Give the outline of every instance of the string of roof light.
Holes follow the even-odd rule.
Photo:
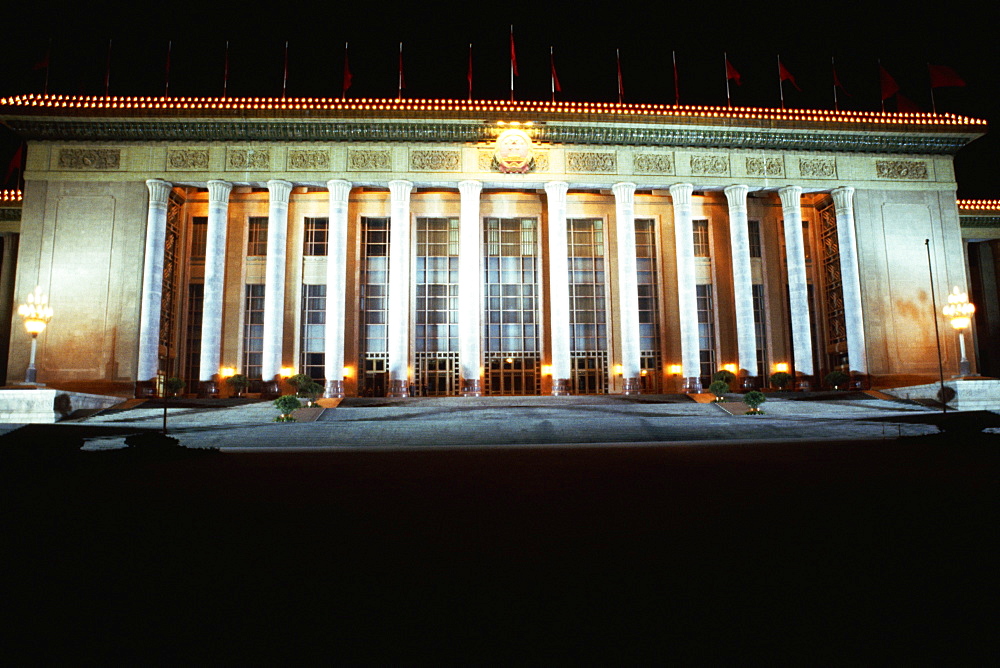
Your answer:
[[[0,202],[18,202],[22,201],[23,197],[21,190],[0,190]]]
[[[1000,199],[958,199],[957,204],[959,209],[976,210],[1000,210]]]
[[[656,115],[751,120],[782,120],[828,122],[940,125],[986,125],[986,121],[950,113],[850,111],[708,106],[602,102],[570,102],[427,99],[340,98],[196,97],[173,97],[91,96],[29,94],[0,99],[0,106],[114,110],[315,110],[370,111],[412,111],[593,114],[648,116]]]

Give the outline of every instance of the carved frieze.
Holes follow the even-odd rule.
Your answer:
[[[231,148],[227,150],[226,170],[268,170],[270,167],[270,148]]]
[[[487,172],[499,170],[494,161],[494,150],[479,150],[478,153],[477,167],[479,171]],[[549,152],[546,150],[537,150],[533,152],[534,164],[531,170],[533,172],[548,172],[550,168]]]
[[[391,153],[390,149],[356,149],[348,151],[348,169],[352,171],[391,171],[392,164]]]
[[[207,170],[209,165],[209,149],[168,149],[167,154],[167,170]]]
[[[423,150],[412,150],[410,153],[410,169],[414,171],[459,171],[461,164],[461,155],[459,151]]]
[[[633,172],[640,174],[651,174],[670,175],[674,174],[673,154],[667,153],[641,153],[634,156],[633,165]]]
[[[571,172],[594,173],[617,173],[617,162],[615,153],[582,152],[568,151],[566,154],[566,171]]]
[[[799,171],[801,176],[807,178],[836,178],[836,164],[834,159],[830,158],[800,158],[799,163]]]
[[[329,171],[331,163],[329,152],[327,150],[307,149],[289,149],[287,156],[287,168],[291,171]]]
[[[769,157],[746,157],[746,172],[748,176],[771,177],[784,176],[783,163],[783,159],[774,155]]]
[[[876,174],[878,178],[901,180],[927,180],[929,177],[927,163],[923,161],[889,160],[876,160]]]
[[[717,175],[724,176],[729,174],[729,159],[727,155],[721,154],[697,154],[691,156],[690,160],[691,172],[692,175]]]
[[[116,170],[120,168],[121,156],[121,151],[116,149],[68,148],[64,148],[59,151],[58,162],[58,167],[62,169],[101,170]]]

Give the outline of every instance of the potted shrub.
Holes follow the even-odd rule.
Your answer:
[[[725,401],[725,394],[730,391],[729,385],[725,381],[717,380],[711,383],[709,387],[710,392],[715,395],[715,402],[721,402]]]
[[[306,374],[297,374],[288,378],[288,383],[296,389],[296,396],[307,399],[307,405],[312,406],[315,400],[323,391],[323,386]]]
[[[164,385],[167,396],[176,396],[187,385],[182,379],[175,377],[170,377],[164,381]]]
[[[846,386],[850,380],[850,376],[846,373],[840,370],[834,370],[826,375],[824,381],[826,385],[834,389],[840,389]]]
[[[295,410],[301,407],[301,402],[295,395],[283,395],[274,400],[273,403],[280,413],[279,417],[275,418],[275,422],[294,422],[295,418],[290,414]]]
[[[792,379],[792,376],[786,372],[781,371],[773,373],[770,377],[771,384],[780,390],[784,390]]]
[[[764,413],[759,408],[760,405],[766,401],[766,395],[762,392],[758,390],[753,390],[744,395],[743,400],[749,408],[746,414],[749,415],[760,415]]]
[[[236,374],[225,379],[226,384],[230,387],[236,397],[240,397],[246,390],[249,385],[249,380],[244,374]]]
[[[723,369],[712,375],[712,382],[722,381],[731,389],[733,381],[736,379],[736,375],[731,371]]]

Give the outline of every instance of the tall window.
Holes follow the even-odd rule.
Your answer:
[[[389,266],[389,218],[361,217],[361,255],[359,304],[361,328],[360,334],[359,391],[363,396],[384,396],[388,386],[388,334],[387,325]]]
[[[760,222],[756,220],[750,220],[748,223],[749,249],[751,258],[761,258],[762,256]]]
[[[245,286],[244,323],[243,350],[243,366],[242,373],[251,379],[261,379],[262,368],[264,305],[264,284],[251,284]]]
[[[414,380],[417,392],[424,395],[449,395],[458,393],[460,369],[458,355],[458,268],[459,218],[418,218],[416,222],[416,302],[414,310],[415,328]]]
[[[598,394],[607,392],[607,339],[606,284],[604,250],[604,230],[603,219],[568,219],[570,319],[572,372],[576,392],[580,394]]]
[[[711,381],[711,377],[715,372],[716,368],[715,345],[715,330],[713,292],[713,286],[709,284],[696,285],[696,293],[700,357],[700,374],[703,387],[708,387]]]
[[[251,217],[248,221],[248,231],[247,256],[266,256],[267,252],[267,239],[268,217]]]
[[[194,261],[204,261],[206,253],[207,239],[207,217],[193,217],[191,228],[191,243],[190,258]]]
[[[202,334],[204,284],[198,283],[190,283],[188,289],[184,366],[182,378],[187,384],[188,391],[194,391],[200,378],[200,354]]]
[[[304,284],[302,290],[301,334],[300,343],[300,373],[306,374],[316,380],[324,379],[325,375],[326,293],[326,285]]]
[[[708,220],[696,220],[692,222],[693,228],[694,252],[695,257],[710,257],[710,246],[708,224]]]
[[[767,324],[763,284],[752,284],[752,290],[753,306],[756,346],[756,353],[758,369],[758,375],[762,377],[766,377],[768,368],[767,351]]]
[[[328,218],[305,218],[304,223],[304,233],[303,256],[319,256],[326,257],[328,248]]]
[[[655,223],[654,219],[635,219],[638,300],[639,304],[639,320],[640,350],[643,390],[649,392],[659,391],[660,368],[662,360],[660,350],[657,250],[656,245]]]
[[[484,289],[485,297],[482,335],[487,393],[495,395],[538,394],[540,390],[540,352],[538,328],[538,232],[536,218],[484,218]]]

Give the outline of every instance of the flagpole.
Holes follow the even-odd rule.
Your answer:
[[[616,47],[617,74],[618,78],[618,100],[619,104],[623,104],[623,85],[621,65],[620,56],[620,50]]]
[[[346,93],[348,86],[349,65],[348,56],[348,47],[349,43],[345,41],[344,69],[344,73],[342,85],[342,100],[346,100]]]
[[[106,65],[106,69],[104,85],[104,96],[109,97],[110,71],[111,63],[112,39],[109,38],[109,42],[107,52]]]
[[[675,96],[675,106],[679,106],[679,92],[678,73],[676,57],[676,52],[674,49],[672,52],[674,88]]]
[[[468,69],[467,73],[468,91],[468,100],[471,101],[473,92],[472,87],[473,78],[472,61],[472,43],[469,43],[468,58]]]
[[[785,110],[785,103],[783,93],[783,81],[781,69],[780,53],[777,56],[778,69],[779,81],[779,92],[781,104],[781,108]]]
[[[837,77],[835,67],[835,57],[831,55],[831,70],[833,77],[833,91],[834,103],[835,111],[839,111],[838,97],[837,92]]]
[[[514,102],[514,87],[515,65],[515,52],[513,30],[513,26],[511,23],[510,30],[510,43],[511,47],[510,62],[510,101]]]
[[[166,60],[165,79],[165,92],[164,96],[165,98],[169,97],[169,90],[170,70],[171,62],[172,40],[168,40],[168,47]]]
[[[51,59],[51,53],[52,39],[50,36],[46,53],[45,64],[45,79],[43,87],[43,95],[47,95],[47,91],[49,80],[49,74]]]
[[[880,95],[881,101],[881,112],[885,113],[885,98],[883,89],[882,84],[882,68],[880,58],[876,60],[879,68]]]
[[[284,53],[283,87],[282,90],[282,99],[285,99],[287,94],[288,66],[288,47],[289,43],[286,39]]]
[[[933,81],[930,74],[930,62],[927,63],[931,99],[932,101],[932,113],[936,114],[936,104],[934,92],[934,88]]]
[[[727,101],[727,105],[730,109],[732,107],[731,102],[730,84],[728,57],[727,52],[724,51],[724,72],[726,84]]]
[[[555,78],[554,55],[554,48],[550,44],[550,72],[551,94],[551,99],[554,104],[555,101]]]
[[[223,92],[222,97],[226,98],[228,94],[229,63],[229,42],[227,39],[225,48],[224,69],[224,73]]]
[[[397,100],[401,100],[403,84],[403,43],[399,41],[399,64],[398,83],[398,87]]]

